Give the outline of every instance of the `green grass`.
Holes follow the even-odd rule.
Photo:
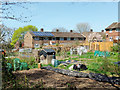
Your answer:
[[[86,64],[88,69],[86,71],[97,73],[105,74],[109,75],[113,75],[111,74],[116,73],[115,70],[116,66],[114,65],[115,64],[113,63],[118,61],[118,53],[115,52],[115,55],[111,55],[110,57],[103,58],[105,57],[100,57],[94,56],[94,53],[93,52],[89,52],[80,56],[78,55],[71,55],[73,56],[77,56],[72,58],[70,57],[68,58],[63,60],[59,60],[59,61],[74,60],[82,61],[84,63],[85,61]],[[58,66],[58,68],[65,69],[70,69],[68,68],[72,65],[71,64],[65,67],[64,65]],[[87,58],[85,60],[81,60],[80,58]],[[69,52],[66,54],[71,54]]]

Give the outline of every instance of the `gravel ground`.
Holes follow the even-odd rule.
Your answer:
[[[43,83],[42,84],[44,85],[41,85],[45,88],[63,88],[74,87],[84,89],[90,88],[91,89],[116,89],[116,88],[111,85],[111,84],[103,82],[100,82],[86,78],[79,78],[68,76],[62,74],[56,73],[56,72],[43,69],[29,69],[31,70],[26,70],[13,72],[15,76],[16,74],[17,78],[22,78],[23,80],[26,74],[27,79],[28,77],[29,82],[29,86],[32,87],[37,88],[41,87],[40,85],[41,83],[37,83],[40,81],[41,82],[41,79]],[[116,86],[120,88],[120,86],[118,85],[114,85]]]

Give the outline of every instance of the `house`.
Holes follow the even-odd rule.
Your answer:
[[[101,32],[93,32],[92,28],[89,32],[85,32],[81,33],[86,37],[86,42],[101,42],[105,40],[106,38],[106,34],[103,29],[102,31],[101,29]]]
[[[106,37],[107,41],[111,41],[115,42],[120,41],[120,22],[113,22],[113,23],[106,28],[105,27],[106,33]]]
[[[65,43],[74,43],[77,39],[78,42],[82,42],[85,41],[86,38],[81,34],[79,33],[74,33],[71,29],[70,32],[59,32],[58,28],[56,31],[57,32],[44,32],[44,31],[42,28],[41,31],[37,32],[32,32],[34,31],[28,32],[26,33],[24,37],[24,47],[27,48],[38,48],[42,46],[43,45],[48,45],[52,42],[50,41],[56,41],[54,43],[64,44]]]

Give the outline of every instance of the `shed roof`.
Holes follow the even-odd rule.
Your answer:
[[[120,28],[120,22],[113,22],[113,23],[106,28],[105,27],[106,31],[108,29]]]
[[[54,52],[56,52],[52,49],[43,49],[46,53],[50,52],[48,53]]]

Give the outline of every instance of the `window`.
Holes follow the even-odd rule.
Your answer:
[[[58,37],[56,37],[56,40],[60,40],[60,38]]]
[[[44,40],[48,40],[48,37],[45,37]]]
[[[62,38],[61,36],[60,40],[64,40],[63,36]]]
[[[52,38],[52,40],[56,40],[56,38]]]
[[[64,40],[67,40],[67,37],[64,37]]]
[[[74,38],[74,40],[78,40],[78,38]]]
[[[52,37],[47,38],[50,40],[52,40]]]
[[[110,28],[109,33],[112,33],[112,29],[111,30]]]
[[[74,38],[71,38],[71,40],[74,40]]]
[[[70,40],[69,36],[67,39],[68,40]]]
[[[43,38],[41,37],[39,37],[39,40],[43,40]]]
[[[34,40],[39,40],[39,37],[34,37]]]

